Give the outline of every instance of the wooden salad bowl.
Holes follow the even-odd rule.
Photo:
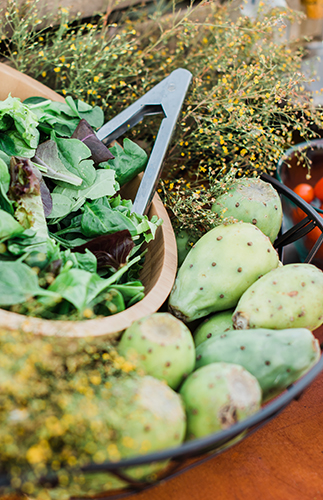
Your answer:
[[[11,330],[19,329],[41,335],[67,337],[82,337],[107,335],[111,337],[116,337],[134,321],[157,311],[165,302],[171,290],[175,279],[177,268],[177,250],[175,237],[169,217],[165,208],[158,195],[155,193],[148,215],[150,219],[155,214],[164,221],[158,229],[154,240],[149,243],[144,265],[140,278],[145,288],[145,297],[139,302],[122,312],[111,316],[91,320],[75,321],[48,320],[26,316],[0,309],[0,328],[5,328]],[[58,101],[64,102],[62,96],[35,80],[0,62],[0,100],[5,100],[10,92],[13,97],[18,97],[22,100],[34,96],[39,96]],[[139,175],[121,190],[123,197],[133,199],[140,183]]]

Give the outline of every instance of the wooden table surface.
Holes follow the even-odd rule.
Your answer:
[[[323,372],[306,390],[298,401],[293,401],[280,415],[256,432],[222,454],[184,473],[132,498],[139,500],[286,500],[323,500]],[[323,339],[323,327],[316,332],[321,343]]]

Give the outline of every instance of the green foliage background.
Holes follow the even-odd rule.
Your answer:
[[[128,106],[176,68],[183,67],[192,72],[193,80],[183,107],[172,145],[168,151],[159,191],[171,215],[175,230],[189,229],[200,234],[216,223],[209,207],[216,196],[226,189],[233,178],[239,176],[259,176],[262,172],[273,173],[278,160],[294,141],[312,139],[322,128],[322,111],[314,107],[311,94],[305,91],[306,78],[301,73],[303,41],[288,39],[288,26],[300,20],[302,14],[291,10],[269,9],[262,3],[256,18],[252,19],[241,14],[241,10],[232,4],[202,1],[188,6],[185,10],[178,10],[175,2],[166,6],[155,5],[155,10],[150,7],[150,15],[137,9],[127,11],[117,24],[111,24],[105,14],[97,15],[94,20],[71,19],[67,9],[62,8],[55,19],[39,18],[37,2],[26,2],[22,10],[10,1],[5,17],[7,21],[0,29],[4,54],[9,64],[37,79],[63,95],[71,95],[102,107],[107,120]],[[158,119],[146,119],[128,134],[131,138],[138,141],[150,152],[159,124]]]

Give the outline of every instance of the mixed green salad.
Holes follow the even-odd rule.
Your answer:
[[[22,102],[10,95],[0,103],[0,307],[23,314],[52,319],[79,319],[115,314],[144,298],[144,287],[138,277],[144,261],[143,243],[153,240],[157,227],[163,222],[156,216],[150,218],[133,213],[131,200],[121,199],[119,188],[145,168],[147,157],[145,151],[125,137],[122,148],[117,142],[109,148],[97,138],[95,131],[103,125],[104,118],[102,109],[68,97],[63,104],[35,96]]]

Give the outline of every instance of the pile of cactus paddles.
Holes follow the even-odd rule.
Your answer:
[[[135,323],[122,335],[118,350],[127,358],[132,357],[150,375],[164,380],[180,394],[186,411],[186,439],[198,438],[223,429],[257,411],[262,403],[276,396],[304,374],[320,359],[320,345],[312,332],[323,323],[323,272],[314,265],[301,263],[283,265],[273,245],[282,225],[282,207],[279,195],[272,185],[259,179],[244,178],[234,182],[227,193],[218,198],[212,208],[221,220],[221,224],[206,233],[191,248],[180,267],[168,303],[169,313],[157,313]]]
[[[158,312],[134,322],[113,345],[101,339],[60,339],[60,351],[56,339],[36,338],[17,332],[14,337],[6,332],[0,332],[0,468],[11,480],[1,491],[20,491],[40,500],[52,498],[61,500],[70,496],[92,495],[126,484],[125,476],[117,481],[111,473],[84,473],[82,468],[89,463],[112,462],[178,446],[186,440],[196,439],[223,430],[257,412],[263,403],[278,395],[316,364],[321,354],[319,343],[312,332],[323,323],[323,272],[313,265],[300,263],[283,265],[273,245],[282,224],[282,208],[279,196],[270,184],[258,179],[242,179],[234,182],[227,193],[218,198],[212,208],[221,223],[202,236],[189,251],[180,266],[168,303],[168,312]],[[124,473],[133,479],[150,480],[168,465],[165,461],[126,469]],[[43,478],[54,475],[56,479],[52,484]]]

